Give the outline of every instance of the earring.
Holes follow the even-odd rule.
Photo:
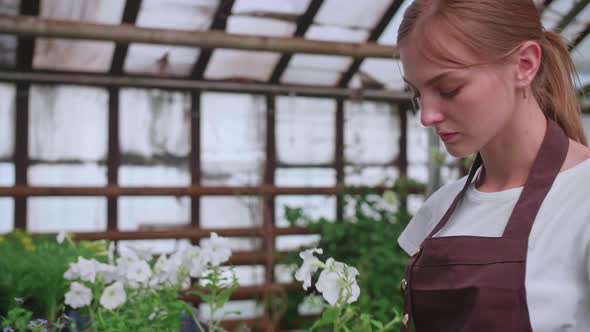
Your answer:
[[[525,99],[526,101],[527,97],[527,86],[525,85],[522,87],[523,91],[523,99]]]

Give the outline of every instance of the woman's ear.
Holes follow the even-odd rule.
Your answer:
[[[534,41],[527,41],[520,46],[515,55],[516,57],[516,80],[517,86],[524,87],[530,85],[534,79],[540,67],[542,56],[542,50],[539,44]]]

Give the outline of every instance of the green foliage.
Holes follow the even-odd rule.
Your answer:
[[[411,218],[405,203],[409,187],[416,184],[410,180],[402,179],[396,183],[395,192],[387,192],[382,195],[371,193],[368,189],[354,192],[349,191],[342,194],[346,217],[342,220],[313,219],[306,215],[301,208],[285,208],[285,216],[292,225],[305,225],[322,236],[317,247],[322,248],[325,254],[335,259],[356,267],[360,273],[357,278],[361,293],[359,298],[350,310],[355,310],[349,315],[357,320],[354,331],[376,331],[391,323],[393,318],[403,311],[403,298],[399,288],[408,259],[407,255],[397,244],[397,239]],[[297,314],[297,306],[305,296],[302,290],[291,290],[288,297],[289,301],[288,309],[284,319],[287,322],[296,320]],[[301,259],[294,253],[285,258],[283,263],[300,265]],[[328,322],[329,318],[321,317],[314,328],[320,332],[322,321]],[[334,314],[327,310],[322,315]]]
[[[0,236],[0,316],[6,317],[9,311],[14,305],[14,298],[23,298],[23,307],[29,309],[34,317],[44,317],[53,323],[63,308],[63,298],[68,289],[68,283],[63,277],[69,263],[75,261],[78,256],[83,256],[87,258],[97,257],[97,252],[103,250],[103,245],[99,242],[94,243],[82,242],[76,247],[69,245],[61,245],[57,243],[55,237],[32,237],[26,233],[18,230],[6,235]]]

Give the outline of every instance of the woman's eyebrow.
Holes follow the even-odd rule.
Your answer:
[[[435,84],[436,82],[441,80],[451,73],[452,72],[443,72],[426,81],[426,86],[431,86]],[[414,89],[418,91],[418,90],[415,85],[410,82],[406,77],[403,77],[403,80]]]

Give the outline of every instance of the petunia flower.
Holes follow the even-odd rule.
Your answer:
[[[70,289],[65,295],[65,304],[66,304],[75,309],[86,306],[90,304],[92,299],[92,291],[88,288],[82,284],[78,282],[73,282],[70,287]]]
[[[104,307],[108,309],[112,310],[116,308],[125,303],[126,299],[126,294],[122,282],[118,281],[105,288],[103,293],[100,299],[100,304]]]
[[[299,256],[304,260],[301,266],[295,273],[295,280],[303,282],[303,289],[306,290],[311,286],[311,275],[316,272],[321,264],[318,258],[313,255],[314,253],[323,254],[323,249],[313,248],[315,249],[310,249],[300,252]]]
[[[356,281],[356,277],[359,273],[357,269],[340,262],[335,261],[333,258],[329,258],[326,262],[326,267],[321,273],[317,283],[316,284],[316,288],[330,305],[334,305],[337,303],[352,303],[356,301],[360,294],[360,289]]]

